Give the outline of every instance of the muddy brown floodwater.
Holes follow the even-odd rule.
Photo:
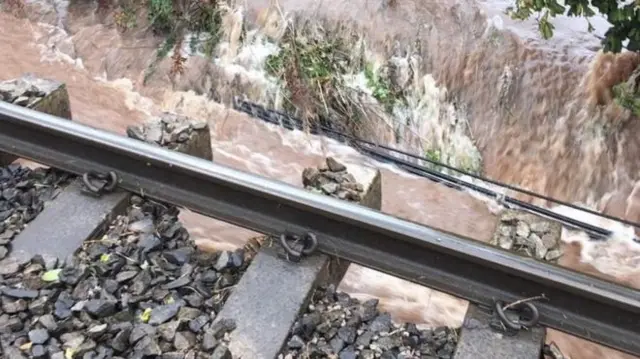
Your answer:
[[[424,72],[428,72],[458,100],[467,103],[472,135],[483,156],[484,172],[490,177],[567,200],[587,203],[631,220],[640,220],[636,202],[638,165],[636,154],[640,140],[635,135],[639,121],[612,103],[610,86],[625,79],[640,61],[635,54],[601,55],[583,43],[581,52],[562,42],[555,46],[528,39],[506,28],[487,33],[488,14],[493,8],[471,1],[396,1],[385,8],[382,2],[361,0],[318,2],[287,0],[280,2],[280,9],[354,23],[370,35],[372,48],[384,53],[394,41],[421,41]],[[353,149],[324,138],[282,130],[253,119],[197,94],[202,85],[202,70],[210,65],[200,57],[189,57],[186,72],[177,80],[167,77],[167,64],[162,64],[146,86],[142,86],[143,74],[161,40],[141,31],[122,35],[114,27],[112,15],[99,14],[88,4],[72,5],[61,21],[61,12],[36,2],[27,20],[0,13],[0,81],[30,72],[67,83],[74,121],[119,133],[150,116],[166,109],[209,120],[215,161],[232,167],[298,185],[303,167],[316,165],[329,154],[343,161],[380,167],[383,173],[383,212],[481,241],[488,241],[497,225],[491,203],[405,173],[362,156]],[[459,325],[466,310],[467,302],[358,266],[352,266],[341,287],[361,297],[379,296],[382,306],[391,312],[396,320],[431,325]],[[621,240],[620,246],[595,246],[567,238],[561,265],[638,288],[640,250]],[[255,234],[184,210],[182,218],[201,248],[237,247]],[[550,330],[547,341],[555,341],[570,358],[629,358],[633,357]],[[280,27],[267,2],[251,1],[246,5],[249,20],[277,22],[266,26]],[[510,87],[506,96],[500,100],[501,87]],[[511,80],[505,85],[505,72]]]

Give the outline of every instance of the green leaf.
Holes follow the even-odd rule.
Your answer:
[[[610,52],[617,53],[621,51],[622,49],[622,40],[614,35],[608,35],[606,39],[604,50],[606,52]]]
[[[549,20],[549,16],[553,17],[565,13],[569,16],[583,17],[587,19],[587,31],[594,32],[593,24],[589,23],[589,18],[596,15],[596,12],[606,17],[613,26],[608,31],[602,44],[604,52],[619,52],[623,49],[622,45],[626,40],[631,43],[626,48],[631,51],[640,52],[638,43],[640,39],[635,36],[634,31],[640,30],[640,0],[629,1],[613,0],[522,0],[513,0],[513,6],[508,7],[505,12],[513,19],[525,20],[536,14],[539,30],[543,39],[548,39],[554,36],[554,26]]]
[[[554,26],[548,21],[544,18],[540,20],[539,25],[539,29],[544,39],[549,39],[553,36],[553,32]]]
[[[565,12],[566,8],[554,0],[551,0],[549,4],[548,5],[549,10],[551,11],[551,15],[554,16],[559,14],[563,14]]]
[[[63,269],[54,269],[44,273],[41,278],[43,281],[48,282],[57,282],[59,279],[59,275],[62,270]]]
[[[141,321],[145,323],[147,323],[150,319],[151,314],[152,310],[151,308],[146,308],[142,314],[141,312],[140,319]]]

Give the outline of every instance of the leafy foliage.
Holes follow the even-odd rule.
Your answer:
[[[189,32],[193,33],[188,44],[191,51],[201,50],[209,57],[213,56],[216,47],[221,39],[223,31],[222,27],[223,15],[227,8],[222,5],[223,0],[119,0],[120,11],[116,15],[116,23],[118,27],[124,30],[136,27],[135,19],[140,8],[145,6],[150,28],[157,34],[165,38],[163,45],[158,49],[156,58],[146,71],[143,82],[145,84],[154,72],[157,65],[163,59],[173,50],[170,76],[183,73],[186,60],[182,53],[182,45],[185,35]]]
[[[595,15],[594,8],[608,19],[612,26],[606,33],[603,42],[603,51],[616,53],[621,51],[626,40],[630,41],[626,47],[629,51],[640,51],[640,0],[625,1],[615,0],[564,0],[565,5],[561,5],[557,0],[516,0],[515,7],[509,7],[508,12],[512,18],[523,20],[528,18],[536,12],[540,32],[545,39],[552,37],[554,28],[550,18],[564,14],[571,16],[581,16],[587,19]],[[589,21],[587,30],[594,31],[593,27]]]
[[[629,79],[625,82],[618,84],[613,87],[614,96],[617,103],[621,106],[631,111],[636,116],[640,117],[640,80],[640,70],[636,70]]]
[[[373,97],[384,106],[387,112],[391,113],[396,102],[401,101],[402,99],[402,94],[395,90],[388,78],[381,77],[380,74],[375,72],[370,64],[366,64],[364,68],[364,73],[367,80],[367,84],[373,91]]]

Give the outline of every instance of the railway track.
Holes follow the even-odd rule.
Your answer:
[[[239,171],[212,162],[207,124],[167,115],[144,128],[131,128],[126,137],[91,128],[63,118],[13,104],[0,101],[0,149],[6,158],[30,159],[76,176],[23,230],[5,242],[11,250],[0,263],[2,306],[0,313],[0,347],[5,358],[73,358],[276,358],[280,357],[399,358],[519,358],[562,357],[544,346],[545,328],[552,328],[629,353],[640,356],[640,292],[471,240],[380,213],[380,172],[328,159],[324,168],[308,169],[300,177],[305,189]],[[420,331],[409,325],[395,327],[368,302],[360,303],[333,291],[351,262],[371,268],[471,301],[463,328]],[[203,215],[265,234],[242,250],[203,254],[194,247],[176,215],[184,207]],[[17,170],[15,165],[2,168],[8,179]],[[14,188],[17,181],[4,180],[3,191]],[[369,332],[369,341],[357,342]]]

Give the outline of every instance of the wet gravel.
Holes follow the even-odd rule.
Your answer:
[[[46,202],[55,198],[70,181],[72,177],[67,173],[55,169],[39,168],[33,169],[16,164],[0,167],[0,260],[4,258],[9,254],[11,241],[31,221],[43,210]]]
[[[232,357],[226,345],[229,334],[236,326],[230,321],[211,323],[251,260],[251,256],[242,250],[207,253],[197,250],[187,231],[178,220],[176,208],[134,197],[126,214],[117,218],[103,237],[86,243],[75,255],[64,260],[37,256],[29,260],[16,259],[14,264],[4,269],[0,278],[0,342],[3,358],[100,359],[107,358],[228,359]]]
[[[453,358],[458,338],[458,330],[445,327],[423,330],[410,323],[400,324],[393,323],[389,314],[380,312],[377,307],[379,300],[373,299],[361,302],[345,293],[336,291],[334,286],[317,289],[307,310],[298,320],[293,328],[283,351],[278,359],[309,358],[370,359],[376,358],[389,359],[408,359],[412,358],[445,359]]]

